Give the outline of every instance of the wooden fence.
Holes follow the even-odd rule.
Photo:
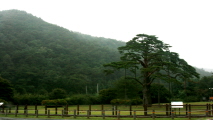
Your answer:
[[[86,118],[95,117],[101,117],[105,120],[105,117],[114,117],[118,118],[127,117],[135,119],[138,118],[173,118],[171,119],[178,118],[188,118],[209,117],[213,117],[213,104],[199,105],[195,105],[187,104],[183,105],[182,104],[183,108],[173,108],[171,107],[176,105],[166,104],[164,105],[152,105],[152,107],[147,107],[146,105],[142,106],[142,105],[138,106],[132,105],[75,105],[53,106],[31,105],[18,105],[4,106],[4,105],[0,107],[0,114],[4,116],[13,115],[16,117],[19,115],[23,115],[27,117],[32,115],[37,117],[40,116],[45,116],[49,117],[52,116],[71,117],[75,118],[80,117],[88,117]]]

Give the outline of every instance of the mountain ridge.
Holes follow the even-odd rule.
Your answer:
[[[64,89],[69,90],[69,86],[71,86],[75,89],[70,92],[76,92],[80,93],[84,92],[83,87],[79,90],[75,87],[86,86],[94,86],[98,83],[104,83],[99,85],[107,88],[107,82],[106,82],[102,72],[103,70],[103,64],[120,59],[119,58],[119,54],[116,48],[125,44],[125,43],[120,41],[104,38],[99,37],[95,37],[71,31],[53,24],[46,22],[32,15],[22,11],[14,10],[0,12],[0,55],[4,57],[0,57],[0,64],[2,67],[0,69],[1,76],[5,78],[10,80],[13,84],[20,83],[20,84],[15,85],[15,89],[23,88],[28,91],[34,91],[45,88],[50,91],[54,87],[64,87]],[[54,81],[52,87],[48,87],[48,81],[50,82],[51,78]],[[96,91],[96,87],[91,88],[90,92]],[[25,83],[20,82],[24,79],[28,79],[29,80]],[[39,83],[42,83],[41,87],[38,86]],[[75,80],[79,81],[78,86]],[[108,81],[112,80],[111,77]],[[19,90],[20,92],[25,90]],[[85,83],[85,78],[87,80]]]

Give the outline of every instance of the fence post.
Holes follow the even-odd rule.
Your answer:
[[[16,108],[16,113],[18,113],[19,105],[17,105]]]
[[[79,105],[77,105],[77,115],[79,115]]]
[[[87,119],[89,119],[90,114],[90,110],[87,110]]]
[[[155,110],[153,110],[152,113],[152,118],[155,119]]]
[[[148,105],[144,104],[144,116],[147,116],[147,106]]]
[[[188,115],[188,104],[186,104],[186,115]]]
[[[16,109],[15,113],[15,117],[17,117],[18,110]]]
[[[28,109],[25,110],[26,117],[28,117]]]
[[[48,110],[48,118],[50,118],[50,110]]]
[[[104,120],[105,118],[105,112],[106,111],[102,110],[102,116]]]
[[[174,110],[172,110],[171,115],[172,119],[174,119]]]
[[[62,110],[64,110],[64,113],[62,114],[67,115],[68,111],[67,113],[66,107]]]
[[[58,106],[56,104],[55,111],[56,116],[57,114],[57,108]]]
[[[66,115],[68,115],[69,107],[69,105],[66,105],[66,113],[65,111]]]
[[[209,110],[209,106],[207,102],[206,107],[207,112]]]
[[[27,103],[24,108],[24,114],[26,114],[27,107]]]
[[[134,109],[134,120],[136,119],[136,111]]]
[[[62,110],[62,118],[64,118],[64,110]]]
[[[166,116],[170,115],[168,113],[169,108],[168,110],[168,104],[166,104]]]
[[[120,110],[117,110],[116,108],[116,112],[117,118],[119,120],[120,118]]]
[[[212,110],[211,115],[213,115],[213,103],[211,106],[211,112]]]
[[[38,110],[36,108],[35,112],[36,114],[36,118],[38,118]]]
[[[130,105],[130,115],[132,115],[132,105]]]
[[[76,118],[76,110],[74,110],[74,118]]]
[[[35,106],[35,115],[36,113],[37,107],[37,103]]]
[[[207,108],[206,113],[206,117],[208,117],[208,114],[209,112]]]
[[[112,115],[114,115],[114,105],[112,105]]]
[[[104,109],[104,105],[102,103],[101,107],[101,111],[105,110]]]
[[[89,105],[89,115],[91,115],[91,105]]]
[[[188,118],[191,119],[191,105],[189,103],[188,108]]]

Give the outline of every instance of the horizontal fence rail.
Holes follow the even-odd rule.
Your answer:
[[[1,115],[6,117],[10,115],[14,115],[16,118],[18,115],[22,115],[26,117],[31,116],[46,116],[49,118],[50,116],[54,116],[69,117],[77,118],[78,117],[88,117],[86,118],[95,117],[101,117],[105,120],[105,117],[115,117],[119,119],[119,118],[126,117],[135,119],[138,118],[173,118],[171,119],[178,118],[188,118],[209,117],[213,117],[213,104],[199,105],[189,105],[191,104],[182,105],[182,108],[173,108],[171,107],[176,105],[165,104],[167,105],[152,105],[152,107],[149,107],[145,105],[137,105],[139,106],[131,105],[67,105],[53,106],[31,105],[16,105],[4,106],[4,105],[0,107],[0,113]]]

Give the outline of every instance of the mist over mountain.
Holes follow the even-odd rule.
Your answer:
[[[88,87],[88,93],[96,93],[96,85],[99,84],[100,90],[111,86],[113,81],[123,76],[123,72],[119,71],[115,74],[106,77],[103,72],[103,64],[119,60],[120,56],[118,52],[117,48],[125,45],[125,42],[99,37],[95,37],[71,31],[56,25],[44,21],[24,11],[14,10],[0,11],[0,75],[4,78],[10,80],[17,92],[22,93],[30,92],[32,93],[44,91],[44,90],[49,91],[55,88],[62,88],[71,93],[85,93],[85,87]],[[212,74],[201,69],[196,69],[203,76],[209,76]]]
[[[213,69],[203,68],[205,71],[209,72],[213,72]]]

